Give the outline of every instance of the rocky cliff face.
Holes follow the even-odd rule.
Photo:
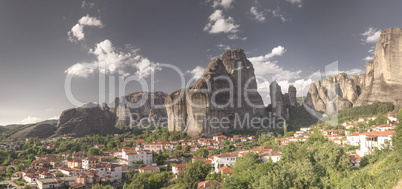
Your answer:
[[[167,96],[165,102],[168,118],[168,127],[170,131],[186,131],[192,138],[204,137],[208,137],[235,129],[243,129],[248,126],[250,121],[254,118],[260,119],[266,116],[266,114],[261,96],[256,90],[257,86],[255,78],[253,66],[241,49],[236,49],[224,53],[220,59],[214,59],[205,70],[200,79],[194,84],[186,88],[178,90]]]
[[[79,136],[90,134],[101,133],[107,133],[113,131],[114,128],[115,118],[114,114],[106,109],[105,110],[98,106],[93,104],[88,104],[78,108],[74,108],[63,111],[59,119],[57,127],[56,135],[61,135],[65,134],[74,133]]]
[[[108,133],[114,130],[115,126],[120,125],[125,126],[152,123],[159,123],[166,122],[166,110],[164,106],[164,101],[167,94],[162,92],[135,92],[137,93],[132,93],[121,98],[116,98],[109,106],[105,104],[101,106],[90,103],[78,108],[74,108],[63,111],[58,121],[56,135],[60,135],[74,133],[80,136],[89,134],[102,133]]]
[[[298,106],[297,102],[296,93],[297,92],[295,87],[291,84],[290,84],[288,89],[288,93],[283,94],[279,85],[279,84],[275,81],[270,84],[270,95],[271,101],[270,108],[271,110],[276,116],[281,117],[285,119],[289,119],[290,118],[289,111],[289,106]]]
[[[112,112],[116,114],[116,126],[121,125],[134,125],[139,123],[144,124],[154,122],[165,121],[167,120],[161,120],[162,118],[166,118],[166,109],[164,105],[164,102],[167,95],[166,93],[158,91],[153,92],[142,92],[132,93],[122,98],[116,98],[115,101],[110,104],[110,108]]]
[[[317,81],[311,84],[307,97],[304,102],[305,105],[317,111],[321,111],[327,113],[331,113],[337,110],[343,110],[355,106],[367,105],[376,102],[392,102],[397,103],[401,102],[402,84],[402,28],[391,28],[383,31],[378,43],[376,44],[374,60],[367,63],[366,68],[366,73],[356,76],[351,76],[350,78],[344,73],[334,76],[328,77],[321,82]]]

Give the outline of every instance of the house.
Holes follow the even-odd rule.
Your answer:
[[[386,124],[382,125],[373,127],[373,131],[383,131],[392,130],[396,128],[396,125],[390,124]]]
[[[263,162],[268,162],[269,158],[270,159],[275,163],[278,162],[281,158],[282,155],[276,152],[272,151],[268,151],[261,153],[259,156],[262,158]]]
[[[217,136],[213,136],[213,140],[217,141],[217,142],[226,140],[228,138],[224,135],[221,135]]]
[[[303,127],[299,129],[301,130],[300,131],[306,132],[312,129],[309,127]]]
[[[235,172],[228,166],[223,166],[221,169],[221,174],[228,176],[229,176]]]
[[[86,170],[91,169],[89,168],[95,165],[100,163],[101,162],[99,157],[95,156],[90,156],[92,157],[88,157],[82,160],[82,168],[84,168]]]
[[[354,146],[358,146],[360,143],[360,139],[359,134],[360,133],[357,132],[353,133],[347,136],[347,144]]]
[[[361,159],[359,155],[349,155],[350,160],[352,164],[356,167],[359,167],[360,165],[360,163]]]
[[[212,165],[214,167],[214,171],[217,173],[221,172],[221,167],[233,165],[236,162],[237,154],[236,152],[231,152],[233,153],[224,153],[219,155],[213,156]]]
[[[168,150],[170,146],[170,143],[166,141],[154,141],[156,142],[144,144],[144,149],[150,151],[154,151],[156,152],[161,151],[165,149]]]
[[[177,164],[173,166],[172,167],[172,173],[176,175],[181,173],[184,172],[185,168],[187,168],[188,165],[186,164]]]
[[[192,145],[190,148],[190,152],[195,152],[199,149],[197,145]]]
[[[124,142],[134,141],[133,140],[133,138],[124,138]]]
[[[22,178],[24,173],[22,172],[16,172],[13,174],[12,175],[11,179],[12,181],[17,180],[21,178]]]
[[[74,159],[83,158],[84,156],[84,152],[74,152],[72,155],[72,159]]]
[[[222,188],[221,183],[215,180],[210,180],[206,181],[200,182],[198,184],[198,189],[209,189],[212,188],[210,189],[214,188],[215,189]]]
[[[68,168],[81,167],[82,165],[83,159],[81,158],[77,158],[79,159],[70,159],[64,160],[68,163],[64,165],[67,165]]]
[[[147,166],[145,167],[139,168],[139,173],[143,173],[154,172],[160,172],[160,168],[156,166],[155,167]]]
[[[23,177],[23,181],[24,179],[27,183],[32,184],[36,184],[36,182],[39,178],[39,175],[37,174],[31,173],[27,173],[29,174],[25,174]]]
[[[100,177],[108,177],[111,182],[118,181],[120,181],[122,178],[122,166],[117,164],[110,164],[110,163],[105,166],[105,170],[102,172],[101,173],[102,176]],[[99,171],[98,173],[100,173]]]
[[[397,132],[393,131],[371,131],[373,132],[362,133],[359,135],[360,141],[360,157],[362,157],[365,155],[369,154],[376,149],[380,149],[384,148],[387,143],[391,146],[392,146],[392,137]]]
[[[58,177],[56,178],[52,178],[40,179],[37,181],[37,185],[39,189],[58,188],[68,188],[73,185],[76,184],[77,177]]]
[[[124,164],[129,166],[133,166],[136,162],[142,162],[147,165],[150,165],[153,161],[153,156],[151,152],[143,150],[142,150],[123,149],[122,150],[122,157],[120,160],[120,164]]]
[[[258,147],[251,150],[258,153],[259,152],[263,152],[272,151],[274,147],[272,146],[260,146],[262,147]]]

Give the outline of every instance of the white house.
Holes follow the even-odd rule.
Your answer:
[[[220,173],[221,171],[221,167],[233,165],[236,161],[237,155],[237,153],[225,153],[218,155],[214,156],[212,162],[212,166],[213,166],[216,173]]]
[[[155,166],[155,167],[146,166],[146,167],[139,168],[139,173],[143,173],[154,172],[160,172],[160,171],[159,167]]]
[[[99,157],[93,156],[89,157],[88,157],[82,160],[82,168],[86,170],[91,169],[89,168],[95,165],[100,163],[101,162]]]
[[[376,149],[376,148],[381,149],[388,143],[392,146],[392,136],[397,132],[393,131],[374,131],[372,132],[362,133],[359,135],[360,141],[360,157],[362,157],[365,155],[369,154]]]
[[[223,141],[227,139],[228,138],[224,135],[221,135],[217,136],[213,136],[213,140],[218,141]]]
[[[270,159],[275,163],[279,161],[281,157],[281,154],[271,151],[268,151],[261,153],[259,156],[262,158],[263,162],[267,162]]]
[[[359,133],[355,132],[356,133],[353,133],[347,136],[347,143],[350,145],[354,146],[358,146],[360,144],[360,140]]]
[[[121,164],[125,164],[129,166],[133,166],[135,162],[142,161],[144,164],[149,165],[153,162],[153,156],[151,152],[143,150],[127,150],[123,149],[122,152],[122,158],[120,161]]]
[[[391,130],[396,128],[396,125],[390,124],[385,124],[383,125],[377,126],[372,129],[375,131],[384,131]]]
[[[184,172],[184,169],[187,168],[188,165],[186,164],[177,164],[173,166],[172,167],[172,173],[176,175],[181,173]]]

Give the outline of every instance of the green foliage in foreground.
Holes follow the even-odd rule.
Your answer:
[[[211,170],[212,168],[210,164],[203,163],[202,161],[198,160],[193,162],[188,163],[188,167],[186,168],[184,173],[180,174],[178,177],[178,183],[185,189],[190,189],[197,188],[197,186],[198,182],[203,181],[204,181],[208,174]]]
[[[402,177],[402,159],[398,149],[393,150],[386,148],[382,150],[378,150],[371,155],[365,156],[362,161],[363,167],[359,168],[353,167],[348,157],[343,148],[328,141],[316,130],[305,144],[293,143],[283,147],[281,160],[277,163],[270,161],[265,163],[260,160],[257,154],[248,154],[241,158],[238,158],[236,162],[233,166],[234,173],[224,181],[224,188],[234,189],[247,188],[259,189],[278,188],[392,188]],[[400,145],[401,141],[395,141],[399,137],[395,137],[394,142],[395,146]]]

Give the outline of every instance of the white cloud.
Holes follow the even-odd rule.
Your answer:
[[[83,9],[87,8],[90,9],[94,8],[95,7],[95,3],[93,2],[91,2],[83,1],[81,7]]]
[[[233,0],[213,0],[213,2],[212,7],[214,8],[221,7],[225,9],[226,9],[230,8],[232,4],[235,1]]]
[[[41,119],[33,116],[30,116],[26,118],[21,121],[21,124],[29,124],[36,123],[40,121],[41,121]]]
[[[243,37],[241,38],[236,34],[232,34],[228,35],[228,38],[231,40],[235,40],[239,39],[243,40],[247,40],[247,37]]]
[[[185,72],[191,74],[193,79],[196,80],[200,78],[204,72],[205,69],[204,68],[200,66],[196,66],[193,70],[187,70],[189,71]]]
[[[374,59],[374,57],[372,56],[368,56],[366,57],[362,60],[369,61],[370,61]]]
[[[371,27],[369,28],[368,29],[368,30],[361,34],[364,38],[365,39],[362,39],[363,42],[368,43],[374,43],[378,42],[379,39],[381,34],[381,30],[377,30],[376,28]]]
[[[212,34],[221,33],[236,33],[238,30],[239,25],[235,24],[234,19],[231,17],[224,18],[226,17],[223,14],[222,10],[214,10],[216,11],[209,16],[209,21],[205,27],[204,26],[204,31],[206,31]]]
[[[128,76],[135,71],[136,75],[141,78],[147,78],[151,73],[161,69],[153,66],[159,63],[152,63],[149,59],[142,56],[138,54],[138,49],[134,49],[129,46],[126,47],[128,52],[118,51],[113,45],[110,40],[107,39],[97,44],[96,44],[95,48],[89,50],[89,54],[95,55],[96,60],[92,62],[83,62],[77,63],[72,66],[65,71],[65,73],[78,77],[86,78],[91,75],[98,71],[104,74],[115,74],[123,76]]]
[[[83,31],[84,30],[84,26],[88,26],[102,28],[103,26],[102,21],[94,17],[89,17],[91,16],[87,15],[79,19],[77,24],[73,26],[71,30],[68,33],[69,39],[71,42],[83,40],[85,37],[85,35]]]
[[[259,12],[257,9],[257,7],[253,7],[255,6],[251,7],[250,11],[252,15],[253,15],[255,19],[261,22],[264,22],[265,21],[265,17],[263,11]]]
[[[59,118],[59,116],[54,116],[52,117],[51,117],[47,120],[58,120]]]
[[[287,1],[298,6],[300,9],[302,6],[302,0],[285,0]]]
[[[289,19],[284,18],[286,17],[281,13],[279,6],[277,9],[273,10],[267,10],[270,11],[272,13],[273,17],[280,18],[282,22],[285,22]]]
[[[230,50],[231,49],[230,45],[218,44],[219,45],[215,45],[217,46],[219,50]]]

